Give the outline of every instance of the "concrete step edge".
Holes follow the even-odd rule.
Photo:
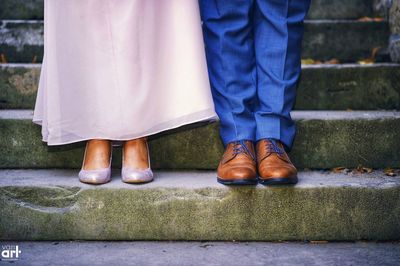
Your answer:
[[[302,65],[303,70],[304,69],[314,69],[312,68],[321,69],[327,68],[329,69],[334,68],[338,69],[355,68],[366,68],[383,67],[387,67],[400,68],[400,63],[388,62],[375,62],[377,63],[365,64],[351,63],[329,64],[309,64]],[[0,63],[0,68],[41,68],[42,64],[40,63]]]
[[[188,170],[179,171],[175,170],[168,171],[162,170],[155,170],[154,173],[155,178],[153,182],[141,185],[124,184],[121,180],[120,168],[113,168],[112,181],[106,184],[100,186],[96,186],[79,182],[78,177],[78,170],[68,169],[0,169],[0,188],[12,186],[19,187],[41,187],[43,186],[56,188],[61,187],[70,187],[79,188],[83,190],[95,190],[99,188],[108,189],[117,189],[140,190],[154,188],[164,188],[173,189],[175,188],[186,189],[216,188],[227,191],[233,188],[244,191],[250,187],[244,186],[235,187],[222,185],[216,181],[216,171]],[[324,187],[335,188],[345,187],[349,189],[354,188],[366,188],[381,189],[396,188],[400,189],[400,178],[397,176],[387,176],[382,169],[377,169],[370,173],[361,173],[357,172],[343,173],[336,173],[329,170],[301,170],[298,174],[299,182],[293,186],[267,186],[259,185],[253,187],[258,190],[270,190],[279,189],[286,190],[316,188],[320,188]]]
[[[377,21],[366,21],[355,19],[307,19],[303,21],[306,23],[328,24],[341,23],[388,23],[388,21],[387,20]],[[37,20],[31,19],[31,20],[11,19],[0,19],[0,26],[2,22],[3,23],[22,23],[33,24],[38,23],[43,24],[45,20]]]
[[[285,242],[281,243],[271,242],[223,242],[215,241],[210,242],[136,241],[56,241],[37,242],[23,241],[13,241],[5,244],[17,246],[22,253],[18,259],[26,265],[54,265],[56,261],[62,261],[64,266],[91,265],[144,265],[148,266],[171,265],[196,265],[200,266],[219,265],[241,266],[246,265],[283,265],[288,266],[319,265],[353,265],[357,266],[376,265],[397,265],[399,260],[400,242],[389,242],[381,243],[361,241],[353,242],[340,242],[314,241],[310,243],[306,242]],[[293,254],[289,259],[287,254]],[[136,254],[128,257],[127,254]]]
[[[324,111],[315,111],[311,110],[309,111],[292,111],[291,115],[294,120],[363,120],[386,119],[400,119],[400,111],[340,111],[332,111],[328,110]],[[33,114],[33,110],[25,109],[8,109],[0,110],[0,119],[9,120],[32,120]]]
[[[266,241],[289,240],[393,240],[400,239],[400,231],[398,225],[398,211],[400,207],[400,179],[395,177],[387,177],[380,170],[373,173],[353,176],[328,172],[307,171],[299,173],[300,182],[294,186],[268,187],[261,186],[232,188],[218,184],[215,179],[215,172],[156,172],[156,180],[152,183],[138,186],[122,183],[117,172],[111,182],[100,187],[80,183],[76,176],[76,171],[60,170],[1,170],[0,175],[0,207],[2,211],[0,218],[0,240],[68,240],[72,239],[93,240],[221,240]]]

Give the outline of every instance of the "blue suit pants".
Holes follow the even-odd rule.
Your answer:
[[[281,141],[287,150],[291,149],[296,132],[295,125],[290,114],[295,102],[297,84],[301,73],[301,45],[303,34],[303,22],[310,5],[310,0],[199,0],[201,13],[209,74],[216,111],[220,119],[220,134],[225,145],[234,141],[247,140],[256,141],[266,138],[273,138]]]

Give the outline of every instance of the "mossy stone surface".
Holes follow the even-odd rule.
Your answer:
[[[302,58],[311,58],[317,60],[329,60],[334,58],[342,62],[353,62],[370,57],[372,50],[377,47],[386,48],[388,44],[388,39],[390,35],[389,26],[387,22],[370,22],[334,20],[310,20],[305,22],[305,29],[303,41]],[[0,53],[3,54],[9,63],[38,63],[42,62],[43,52],[43,24],[39,22],[7,21],[2,21],[0,29]]]
[[[158,174],[156,183],[139,187],[125,184],[115,179],[109,184],[97,187],[76,184],[77,178],[68,177],[65,181],[76,187],[59,186],[61,175],[52,181],[50,177],[42,176],[48,183],[44,187],[25,177],[26,185],[1,186],[0,205],[2,212],[0,219],[0,240],[67,240],[74,239],[97,240],[242,240],[246,241],[313,240],[400,240],[400,189],[398,180],[375,176],[346,177],[322,174],[318,177],[310,172],[301,174],[299,185],[292,187],[239,187],[231,188],[216,184],[214,174],[202,173],[179,173],[177,178]]]
[[[43,19],[44,4],[44,0],[2,0],[0,3],[0,19],[13,20],[11,19],[20,20]]]
[[[323,66],[303,66],[301,81],[298,88],[295,109],[298,110],[345,110],[349,109],[356,110],[400,110],[400,65],[394,64],[376,64],[369,66],[351,65]],[[21,66],[0,65],[0,109],[32,109],[34,108],[40,73],[40,65]]]
[[[308,15],[308,19],[356,19],[365,16],[373,17],[381,15],[374,10],[374,0],[312,0],[310,10]],[[43,0],[2,0],[0,3],[0,19],[43,19]]]
[[[400,167],[400,140],[398,132],[400,132],[400,116],[398,112],[308,112],[300,111],[292,113],[298,127],[293,149],[290,154],[292,160],[298,168],[327,169],[341,166],[351,168],[361,165],[373,168]],[[71,145],[47,147],[41,140],[40,126],[35,125],[28,119],[0,119],[0,149],[3,153],[0,157],[0,168],[80,168],[82,162],[84,143],[78,143]],[[216,169],[224,149],[219,137],[218,122],[208,125],[186,127],[150,137],[150,146],[152,167],[156,169]],[[120,167],[120,150],[116,149],[113,158],[114,166]]]

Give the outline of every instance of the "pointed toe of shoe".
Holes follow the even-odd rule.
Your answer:
[[[109,182],[111,179],[111,169],[109,169],[87,170],[81,169],[79,173],[79,180],[84,183],[95,184],[103,184]]]
[[[126,183],[134,183],[138,184],[143,183],[147,183],[153,181],[153,173],[151,169],[149,168],[144,170],[125,168],[125,166],[122,170],[122,181]]]

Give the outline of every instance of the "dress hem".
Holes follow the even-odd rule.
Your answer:
[[[207,110],[198,112],[194,116],[193,114],[184,116],[180,118],[174,119],[175,123],[169,122],[163,123],[148,130],[142,133],[134,134],[128,134],[124,137],[115,138],[111,138],[106,136],[90,136],[78,138],[68,138],[64,141],[49,141],[48,135],[44,137],[42,132],[42,142],[46,142],[48,146],[54,146],[71,144],[89,140],[92,139],[102,139],[114,141],[124,141],[136,139],[153,135],[166,131],[176,129],[183,126],[201,122],[213,122],[218,121],[218,117],[213,110]],[[32,122],[39,125],[43,127],[42,123],[43,119],[39,118],[33,118]],[[166,124],[170,125],[162,128],[159,128]]]

